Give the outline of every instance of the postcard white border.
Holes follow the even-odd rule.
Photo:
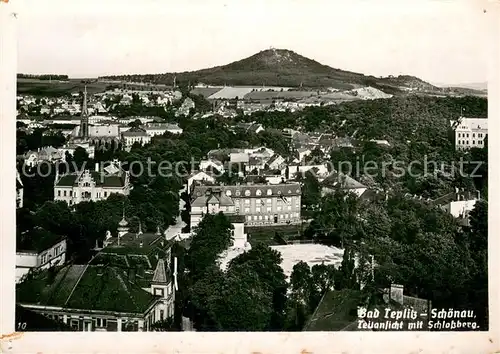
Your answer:
[[[0,317],[1,351],[8,353],[54,352],[75,353],[99,352],[164,353],[329,353],[337,352],[350,353],[374,352],[387,353],[453,352],[492,353],[500,350],[499,339],[499,288],[498,276],[500,243],[497,234],[498,224],[495,216],[500,215],[498,203],[500,180],[500,164],[492,164],[500,150],[500,139],[489,139],[490,148],[489,181],[489,278],[490,332],[433,333],[423,332],[330,332],[268,333],[197,333],[193,332],[149,333],[18,333],[14,333],[15,303],[14,285],[15,281],[15,192],[13,186],[15,175],[15,140],[17,44],[16,40],[17,24],[15,12],[19,10],[15,0],[11,0],[7,3],[0,1],[0,155],[0,206],[1,215],[0,250],[1,271],[0,280]],[[491,21],[491,36],[488,97],[489,101],[489,121],[490,136],[500,134],[500,13],[498,3],[482,1],[473,1],[479,10],[485,9],[485,21]],[[66,1],[64,6],[71,6],[78,3]],[[173,2],[165,1],[165,6],[174,6]],[[320,0],[307,2],[309,7],[312,2],[320,4]],[[388,6],[386,1],[380,6]],[[413,2],[414,6],[418,6],[418,2]],[[103,6],[109,4],[103,1]]]

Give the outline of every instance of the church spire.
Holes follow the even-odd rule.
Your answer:
[[[88,138],[89,133],[88,124],[88,119],[89,113],[88,115],[87,100],[87,93],[86,86],[85,84],[83,95],[83,102],[81,112],[80,133],[80,137],[84,138]]]

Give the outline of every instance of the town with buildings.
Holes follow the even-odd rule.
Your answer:
[[[329,331],[378,330],[357,318],[358,306],[383,306],[399,309],[414,309],[429,315],[432,308],[473,308],[482,327],[487,322],[487,287],[484,283],[487,228],[487,101],[485,97],[469,96],[424,95],[417,87],[390,94],[369,86],[343,91],[331,88],[313,90],[302,87],[215,85],[175,80],[170,86],[106,78],[90,79],[80,84],[79,89],[56,95],[18,92],[16,205],[17,209],[16,304],[37,318],[38,327],[78,331]],[[110,86],[96,93],[96,85]],[[427,165],[429,156],[437,163]]]

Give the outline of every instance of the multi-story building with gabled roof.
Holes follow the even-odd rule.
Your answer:
[[[245,218],[245,225],[264,226],[270,226],[282,224],[296,224],[301,222],[301,187],[299,183],[263,184],[219,185],[203,185],[199,182],[193,186],[191,194],[191,210],[190,214],[191,218],[190,224],[191,228],[196,227],[206,213],[214,214],[221,212],[228,215],[243,215]]]
[[[124,171],[120,169],[114,173],[108,173],[105,171],[94,171],[86,170],[79,172],[60,176],[56,175],[54,186],[54,201],[64,201],[70,205],[74,205],[84,201],[95,201],[107,199],[111,194],[116,193],[128,196],[132,187],[130,183],[128,171]]]
[[[175,296],[175,261],[171,261],[171,244],[159,233],[129,233],[127,221],[123,219],[118,226],[118,235],[112,236],[109,231],[101,245],[96,245],[97,253],[89,263],[82,265],[73,264],[33,274],[17,286],[17,303],[23,307],[64,323],[79,331],[151,331],[154,323],[173,317]]]

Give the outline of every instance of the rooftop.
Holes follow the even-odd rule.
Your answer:
[[[16,252],[35,252],[39,253],[52,247],[58,243],[64,240],[66,237],[52,233],[40,227],[36,227],[28,232],[22,234],[18,234],[16,246]]]
[[[205,195],[208,193],[222,193],[231,197],[260,197],[264,198],[269,197],[278,197],[296,196],[301,194],[301,187],[299,183],[285,183],[273,185],[263,184],[252,184],[230,185],[206,185],[195,185],[192,195],[195,198]]]
[[[114,188],[122,188],[126,186],[125,179],[125,173],[118,174],[114,175],[106,175],[106,174],[94,171],[90,171],[91,178],[96,184],[96,186],[100,186]],[[61,176],[57,183],[56,182],[56,187],[69,187],[78,186],[78,181],[81,174],[74,173]]]
[[[46,306],[51,306],[84,310],[111,311],[125,313],[143,313],[158,299],[129,280],[126,272],[118,268],[93,265],[68,265],[59,269],[52,275],[52,271],[48,270],[40,273],[16,286],[16,298],[18,303]]]

